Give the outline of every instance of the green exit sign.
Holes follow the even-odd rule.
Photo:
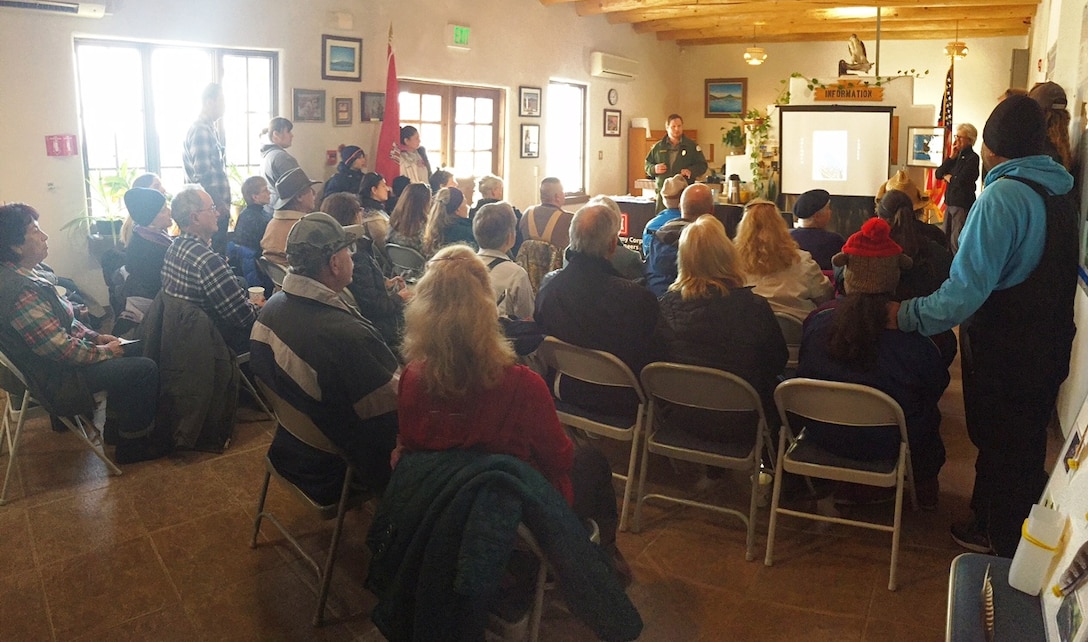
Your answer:
[[[470,48],[470,27],[461,25],[447,24],[447,42],[448,46],[464,49]]]

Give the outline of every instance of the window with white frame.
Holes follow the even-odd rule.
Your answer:
[[[145,172],[157,172],[168,189],[178,189],[185,181],[182,154],[185,135],[201,110],[201,92],[210,81],[222,84],[227,109],[220,124],[226,147],[226,160],[235,180],[260,173],[260,132],[276,112],[277,53],[190,46],[80,39],[75,42],[81,126],[87,186],[93,214],[106,214],[105,205],[92,198],[94,187],[104,178],[126,172],[131,176]]]
[[[586,85],[557,81],[550,81],[544,103],[546,172],[548,176],[559,178],[568,196],[580,196],[586,193],[585,174],[585,158],[586,136],[585,124],[586,102]]]
[[[401,126],[414,125],[420,132],[421,145],[425,147],[432,169],[443,167],[458,177],[475,177],[490,173],[501,176],[502,162],[502,113],[504,92],[499,89],[401,80],[399,84],[399,102]]]

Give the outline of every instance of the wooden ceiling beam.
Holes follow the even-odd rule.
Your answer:
[[[770,0],[766,2],[752,2],[748,0],[579,0],[576,9],[578,14],[583,16],[618,13],[661,12],[673,12],[679,15],[697,15],[703,11],[747,5],[766,8],[773,5],[792,6],[812,4],[811,0]],[[1025,4],[1024,0],[832,0],[819,3],[826,7],[920,7],[965,6],[988,7],[1000,5],[1018,5]]]
[[[713,29],[755,30],[756,35],[778,32],[787,29],[796,31],[798,27],[818,25],[833,29],[856,29],[868,27],[875,30],[875,18],[839,18],[828,16],[825,9],[811,9],[798,12],[770,13],[755,11],[717,16],[660,20],[633,24],[636,33],[679,32],[688,30]],[[1006,7],[996,7],[980,16],[977,11],[944,7],[930,8],[889,8],[882,13],[881,24],[883,30],[937,27],[946,22],[954,25],[958,20],[961,30],[990,28],[997,21],[1003,25],[1029,23],[1034,13],[1034,7],[1019,5]],[[760,22],[767,23],[756,26]]]
[[[843,56],[846,54],[845,44],[851,34],[855,34],[864,41],[869,42],[875,39],[875,30],[851,30],[849,31],[825,31],[797,32],[764,37],[760,35],[756,44],[763,46],[768,44],[792,42],[818,42],[839,41],[843,42]],[[680,38],[661,37],[663,32],[659,32],[658,38],[662,40],[675,40],[679,46],[711,45],[720,44],[737,44],[752,45],[754,40],[748,35],[714,35],[708,34],[701,37],[691,36]],[[956,36],[955,27],[936,30],[905,30],[892,33],[882,30],[881,38],[885,40],[953,40]],[[1026,25],[1019,31],[1008,29],[978,29],[966,33],[961,26],[958,37],[970,46],[970,39],[975,38],[1013,36],[1025,36],[1029,33]]]

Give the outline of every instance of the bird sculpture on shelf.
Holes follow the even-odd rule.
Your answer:
[[[850,72],[855,71],[863,74],[868,72],[872,68],[873,64],[868,61],[866,50],[864,43],[858,38],[856,34],[852,34],[848,41],[848,46],[849,60],[840,60],[838,64],[838,76],[850,75]]]

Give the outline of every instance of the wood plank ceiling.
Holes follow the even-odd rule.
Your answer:
[[[877,7],[880,12],[880,38],[891,40],[943,39],[990,37],[1027,35],[1038,4],[1027,0],[858,0],[830,0],[825,2],[805,0],[539,0],[544,5],[573,4],[579,16],[604,15],[613,24],[631,24],[636,33],[655,34],[659,40],[675,41],[682,46],[705,44],[755,44],[785,42],[845,41],[854,33],[865,42],[875,39],[877,34]]]

